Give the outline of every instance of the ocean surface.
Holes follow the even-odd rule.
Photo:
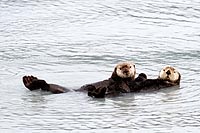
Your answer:
[[[195,133],[200,132],[200,0],[194,0],[100,0],[0,0],[0,86],[0,132],[76,132],[94,133],[111,132],[120,133],[124,132],[145,133],[186,133],[184,132]],[[55,83],[72,89],[76,89],[83,85],[103,80],[109,78],[116,64],[121,61],[133,61],[136,65],[137,74],[143,72],[147,74],[149,78],[157,78],[158,74],[162,67],[170,65],[176,68],[180,72],[182,77],[180,87],[178,88],[168,88],[157,91],[146,93],[125,94],[118,97],[101,99],[95,99],[87,96],[87,94],[79,92],[72,92],[61,94],[51,94],[47,92],[35,91],[30,91],[25,88],[22,82],[23,75],[33,75],[45,80],[49,83]]]

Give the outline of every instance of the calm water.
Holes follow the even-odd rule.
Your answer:
[[[200,73],[200,4],[199,0],[136,0],[83,0],[15,0],[0,0],[0,82],[1,86],[0,97],[0,132],[7,132],[108,132],[196,132],[200,132],[200,81],[199,77]],[[56,83],[71,88],[77,88],[84,84],[91,83],[108,78],[111,74],[117,62],[127,60],[134,61],[137,69],[137,73],[143,72],[147,73],[149,78],[156,78],[160,69],[166,65],[171,65],[177,68],[182,75],[180,89],[172,88],[150,93],[129,94],[115,98],[97,99],[93,99],[82,93],[73,92],[55,95],[39,91],[31,92],[27,90],[23,85],[21,79],[23,75],[34,75],[44,79],[50,83]]]

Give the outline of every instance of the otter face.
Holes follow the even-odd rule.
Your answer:
[[[165,67],[160,71],[159,76],[160,79],[168,80],[175,83],[176,82],[180,83],[178,82],[180,82],[180,78],[181,76],[179,72],[174,68],[170,66],[167,66]]]
[[[135,77],[136,71],[135,64],[131,62],[122,62],[118,64],[117,65],[115,68],[115,72],[113,72],[117,74],[116,75],[122,78],[130,78],[134,79]]]

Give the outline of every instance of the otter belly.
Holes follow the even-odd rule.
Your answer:
[[[109,78],[108,80],[105,80],[93,83],[84,85],[80,87],[81,88],[74,90],[77,91],[86,91],[87,92],[90,87],[93,86],[96,88],[102,88],[106,87],[107,88],[109,86],[110,82]]]
[[[154,90],[158,90],[164,88],[170,87],[178,85],[179,84],[175,84],[165,80],[159,79],[147,79],[147,80],[140,82],[138,82],[132,81],[129,86],[130,86],[131,92],[138,92],[145,91]]]

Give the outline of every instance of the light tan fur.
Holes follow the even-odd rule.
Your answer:
[[[132,62],[121,62],[117,64],[115,68],[115,71],[116,75],[122,78],[130,78],[135,79],[136,71],[135,64]]]
[[[174,67],[168,66],[164,66],[166,67],[162,68],[159,74],[159,78],[161,79],[168,80],[172,82],[180,82],[181,75],[180,74]]]

